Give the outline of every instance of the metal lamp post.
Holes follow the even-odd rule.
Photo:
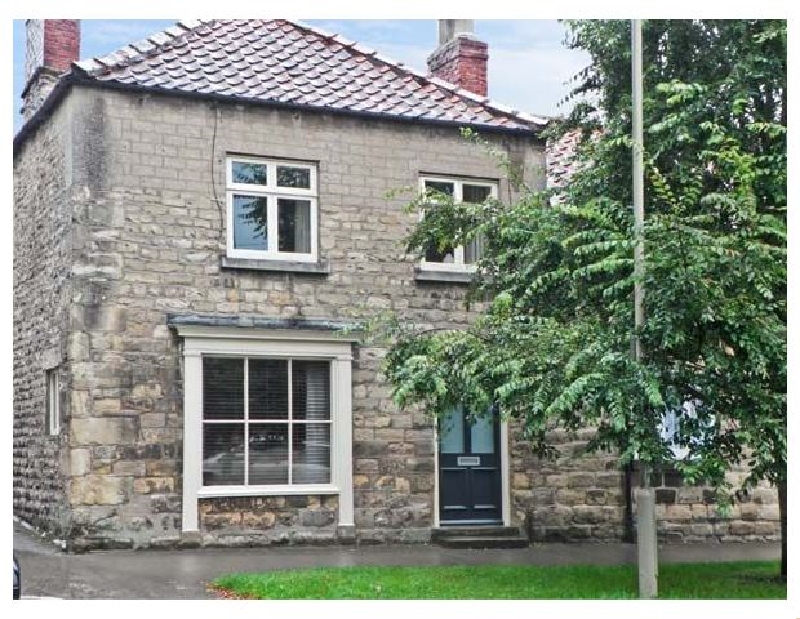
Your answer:
[[[644,323],[643,299],[644,295],[643,283],[644,261],[644,199],[643,156],[644,149],[643,134],[642,37],[641,20],[633,19],[632,24],[632,88],[633,110],[632,114],[633,142],[632,154],[633,160],[633,202],[635,227],[634,272],[635,279],[634,296],[634,314],[636,333],[634,341],[634,352],[637,362],[642,360],[641,342],[638,333]],[[655,521],[655,505],[654,490],[650,487],[648,466],[640,466],[640,486],[636,491],[636,526],[639,581],[639,597],[645,599],[651,599],[657,597],[657,539]]]

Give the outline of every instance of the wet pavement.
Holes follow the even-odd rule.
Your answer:
[[[21,566],[23,582],[23,597],[52,597],[64,599],[215,599],[216,595],[206,590],[206,585],[217,577],[234,572],[259,572],[281,569],[321,566],[390,565],[396,566],[510,564],[549,565],[588,564],[599,565],[634,564],[636,560],[636,547],[628,544],[542,544],[523,549],[502,549],[480,550],[450,549],[427,545],[409,545],[342,547],[288,547],[266,548],[104,551],[77,555],[63,553],[54,543],[41,541],[36,535],[14,522],[14,551]],[[659,560],[663,562],[691,562],[747,560],[774,560],[780,558],[780,543],[669,544],[659,548]]]

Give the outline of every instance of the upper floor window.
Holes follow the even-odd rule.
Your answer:
[[[317,260],[317,170],[315,164],[289,161],[231,156],[227,160],[227,256],[233,258],[247,258],[313,262]]]
[[[436,192],[449,196],[456,202],[466,202],[479,204],[490,198],[496,199],[498,194],[497,183],[493,181],[451,178],[434,176],[422,176],[420,180],[420,189],[423,193]],[[456,245],[442,248],[431,246],[427,248],[420,266],[426,270],[457,271],[471,271],[475,269],[475,263],[480,259],[482,252],[482,243],[480,238],[475,238],[466,246]]]

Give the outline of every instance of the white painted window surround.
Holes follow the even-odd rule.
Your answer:
[[[475,179],[463,177],[454,177],[431,175],[421,175],[419,179],[419,191],[424,194],[426,190],[426,183],[430,182],[453,184],[453,200],[460,203],[463,199],[465,185],[489,189],[489,197],[496,200],[498,196],[498,185],[496,181],[483,179]],[[436,262],[428,261],[423,257],[418,265],[421,270],[465,273],[473,273],[476,269],[475,264],[469,263],[466,259],[464,246],[453,247],[453,257],[452,262]],[[424,211],[420,211],[420,220],[424,219]]]
[[[352,384],[351,371],[353,338],[343,337],[334,332],[307,330],[269,329],[245,329],[237,327],[215,327],[192,325],[177,326],[178,335],[183,338],[184,418],[182,530],[186,532],[198,531],[198,500],[208,497],[299,495],[339,495],[338,527],[354,527],[352,469]],[[223,357],[228,356],[239,357],[243,356],[282,359],[313,359],[329,361],[331,369],[330,393],[331,435],[331,481],[327,484],[316,484],[269,486],[220,486],[202,487],[202,472],[203,356]]]

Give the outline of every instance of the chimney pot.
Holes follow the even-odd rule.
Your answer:
[[[443,45],[449,41],[455,39],[458,35],[465,34],[474,34],[474,20],[437,20],[439,46]]]

